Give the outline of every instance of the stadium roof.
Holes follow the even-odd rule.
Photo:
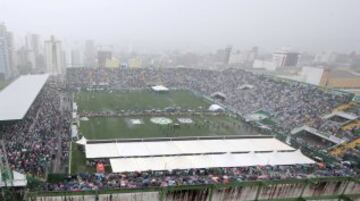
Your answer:
[[[334,112],[333,112],[324,116],[323,118],[327,119],[331,118],[335,116],[338,116],[348,120],[354,120],[358,118],[359,117],[354,114],[349,113],[341,111],[336,111]]]
[[[174,155],[197,154],[221,153],[258,152],[288,151],[294,151],[295,149],[274,138],[242,138],[238,139],[219,139],[197,140],[185,140],[163,141],[126,142],[95,143],[85,144],[86,157],[87,159],[96,158],[109,158],[132,157],[157,156]]]
[[[110,159],[110,162],[113,172],[123,172],[144,171],[151,170],[156,171],[163,170],[186,169],[228,167],[249,167],[247,166],[284,165],[309,164],[316,163],[305,156],[299,151],[283,152],[257,153],[251,152],[252,153],[229,154],[217,154],[203,155],[181,156],[152,157],[134,158],[124,158]]]
[[[326,135],[326,133],[321,133],[316,129],[306,125],[303,126],[299,127],[298,127],[291,130],[291,134],[294,135],[295,135],[302,132],[302,131],[306,131],[308,133],[319,137],[335,144],[339,144],[344,142],[344,140],[333,135]]]
[[[41,75],[28,75],[22,76],[17,79],[0,92],[0,121],[4,121],[17,120],[23,119],[27,112],[39,93],[42,88],[46,82],[48,78],[48,74],[43,74]]]

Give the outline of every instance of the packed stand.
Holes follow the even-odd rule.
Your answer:
[[[296,127],[301,126],[329,112],[338,105],[348,102],[351,98],[351,94],[333,94],[322,90],[315,86],[291,81],[275,80],[274,78],[255,74],[237,69],[230,69],[223,71],[181,68],[175,69],[156,69],[152,68],[138,69],[98,69],[77,68],[68,70],[67,75],[68,87],[73,89],[84,88],[100,84],[105,84],[115,89],[147,88],[150,84],[162,84],[171,88],[179,88],[188,89],[206,96],[210,96],[215,92],[221,92],[227,97],[223,103],[243,116],[261,110],[268,112],[277,121],[285,133]],[[241,85],[250,85],[255,86],[251,89],[242,89]]]
[[[354,175],[353,169],[343,164],[341,168],[329,167],[323,167],[319,168],[317,164],[313,165],[281,166],[267,166],[247,167],[225,168],[199,169],[176,170],[170,171],[152,171],[142,172],[122,173],[100,174],[82,173],[72,177],[70,177],[64,182],[53,184],[48,183],[44,185],[42,190],[47,191],[75,191],[121,189],[135,188],[158,187],[178,186],[187,185],[227,184],[234,182],[261,180],[272,180],[293,179],[295,178],[300,179],[316,177],[335,176],[350,176]]]
[[[35,176],[44,177],[48,170],[50,161],[55,159],[56,155],[61,155],[61,160],[63,164],[66,164],[68,159],[67,156],[69,140],[69,134],[70,116],[65,113],[62,113],[60,105],[60,97],[58,89],[47,83],[41,91],[26,115],[24,119],[7,124],[3,124],[0,128],[0,132],[3,133],[3,140],[6,148],[7,156],[11,168],[25,174],[30,174]],[[56,154],[59,149],[64,153],[61,154]]]

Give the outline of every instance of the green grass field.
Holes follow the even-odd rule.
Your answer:
[[[76,143],[72,143],[71,152],[71,163],[70,167],[71,169],[71,173],[78,173],[95,172],[95,167],[92,167],[86,166],[86,160],[85,153],[84,153],[78,149],[78,145]]]
[[[150,122],[150,117],[132,117],[135,119],[141,119],[144,124],[136,125],[130,125],[127,123],[130,118],[114,117],[106,118],[100,117],[90,118],[89,121],[81,121],[80,126],[80,133],[89,139],[100,139],[123,138],[138,138],[161,137],[195,136],[231,135],[250,135],[256,133],[253,129],[239,120],[232,117],[221,115],[223,116],[184,116],[184,117],[193,119],[193,124],[180,124],[180,127],[176,128],[171,125],[160,125]],[[177,122],[177,117],[172,116],[167,118],[172,119],[174,123]]]
[[[124,91],[104,92],[95,92],[81,91],[75,94],[75,100],[77,103],[79,112],[90,112],[88,111],[97,112],[117,111],[126,110],[135,110],[158,109],[163,109],[167,107],[174,107],[179,106],[183,108],[195,108],[202,107],[206,108],[210,105],[206,100],[200,97],[195,96],[191,91],[183,90],[176,90],[170,91],[166,93],[156,93],[152,91],[148,90],[141,90],[128,91]]]
[[[246,135],[259,134],[256,130],[249,125],[236,118],[225,115],[220,115],[216,116],[210,115],[186,115],[184,114],[180,116],[165,116],[174,122],[168,125],[163,125],[155,124],[150,121],[151,116],[117,117],[89,117],[89,121],[80,121],[80,125],[79,132],[88,139],[139,138],[162,137],[199,136],[230,135]],[[75,101],[77,102],[79,112],[100,112],[128,110],[134,110],[163,109],[167,107],[180,107],[189,109],[204,108],[208,108],[211,103],[203,98],[195,96],[191,91],[181,90],[172,91],[162,94],[155,93],[149,90],[139,90],[135,91],[115,91],[111,93],[107,92],[88,92],[82,91],[75,94]],[[86,166],[85,154],[79,150],[74,143],[71,153],[71,173],[88,172],[94,172],[96,168]],[[189,118],[194,121],[190,124],[182,124],[177,121],[177,118]],[[136,125],[129,123],[131,119],[139,119],[144,123]],[[178,126],[175,127],[175,122]]]

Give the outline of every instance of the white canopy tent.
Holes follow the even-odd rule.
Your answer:
[[[49,76],[48,74],[42,74],[40,75],[27,75],[21,76],[0,92],[0,121],[20,120],[24,117],[41,90],[46,82]]]
[[[120,142],[98,143],[87,143],[85,146],[86,158],[90,159],[93,158],[105,158],[128,157],[153,156],[175,155],[194,154],[219,153],[240,152],[261,152],[284,151],[293,151],[294,149],[286,144],[274,138],[239,138],[237,139],[219,139],[197,140],[180,140],[166,141]]]
[[[12,173],[13,179],[11,180],[4,181],[2,177],[3,174],[2,174],[0,169],[0,188],[3,187],[9,186],[14,187],[24,187],[28,184],[27,183],[26,175],[20,173],[16,171],[12,171]]]
[[[168,91],[170,90],[166,87],[162,85],[155,85],[157,86],[153,86],[151,87],[153,91],[162,92]]]
[[[78,136],[78,129],[76,125],[72,125],[71,128],[71,137],[73,138],[77,138]]]
[[[113,172],[123,172],[144,171],[151,170],[155,171],[164,170],[199,168],[233,167],[261,166],[270,165],[285,165],[308,164],[316,163],[305,156],[299,151],[283,152],[255,153],[227,154],[200,155],[182,156],[149,157],[131,158],[124,158],[110,159],[110,162]]]
[[[78,106],[76,102],[73,102],[73,112],[75,112],[75,114],[78,110]]]
[[[82,138],[80,140],[76,141],[77,144],[85,146],[87,142],[87,140],[83,135]]]
[[[212,106],[211,104],[208,110],[211,111],[215,112],[216,111],[224,111],[224,108],[216,104],[212,104]]]

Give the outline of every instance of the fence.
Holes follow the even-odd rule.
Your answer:
[[[33,192],[27,194],[27,201],[117,201],[245,201],[260,200],[258,201],[273,200],[281,201],[290,200],[360,200],[360,180],[347,177],[325,177],[323,178],[299,179],[268,181],[249,181],[239,182],[232,184],[189,186],[182,186],[161,188],[129,189],[108,190],[100,191],[74,192]]]

